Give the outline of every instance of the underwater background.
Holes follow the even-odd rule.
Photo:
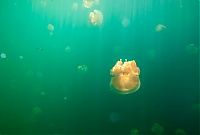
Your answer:
[[[200,105],[199,80],[199,0],[96,0],[91,7],[85,7],[82,0],[2,0],[0,3],[0,135],[13,134],[82,134],[88,135],[103,134],[157,135],[200,135],[199,124]],[[138,91],[130,94],[120,94],[116,92],[114,88],[110,86],[110,70],[119,59],[135,60],[140,70],[140,76],[141,85]],[[102,22],[97,25],[93,25],[88,17],[89,13],[95,10],[101,11],[103,18],[100,18]]]

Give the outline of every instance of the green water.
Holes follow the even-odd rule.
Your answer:
[[[1,0],[0,5],[0,117],[0,134],[87,134],[121,134],[144,135],[199,135],[199,116],[200,112],[199,89],[199,0],[101,0],[90,8],[84,8],[82,0]],[[110,70],[119,59],[135,60],[140,70],[140,78],[141,84],[140,88],[137,92],[125,95],[115,92],[114,88],[110,87]],[[102,11],[103,17],[102,24],[95,26],[91,23],[88,17],[89,13],[95,10]],[[54,29],[48,29],[48,24],[53,25]],[[158,25],[162,26],[161,30],[155,30]]]

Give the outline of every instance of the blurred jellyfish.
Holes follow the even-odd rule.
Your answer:
[[[88,69],[87,65],[81,65],[77,66],[77,69],[79,73],[85,73],[89,70]]]
[[[35,122],[40,118],[43,111],[42,110],[39,106],[36,106],[32,108],[31,117],[31,121],[34,122]]]
[[[64,99],[65,102],[67,99],[66,95],[63,99]]]
[[[41,93],[41,96],[43,96],[47,94],[43,91],[41,91],[40,95]]]
[[[40,0],[40,3],[41,7],[45,8],[47,5],[47,0]]]
[[[176,129],[175,131],[175,135],[187,135],[186,132],[182,129]]]
[[[135,92],[140,88],[140,81],[139,77],[140,71],[139,67],[137,67],[136,62],[134,60],[130,61],[125,60],[124,64],[121,59],[120,60],[116,62],[116,63],[112,68],[110,72],[111,77],[110,86],[117,92],[121,94],[127,94]]]
[[[155,28],[155,31],[160,32],[167,28],[165,25],[161,24],[157,24]]]
[[[122,26],[125,28],[129,26],[130,24],[130,20],[127,18],[123,18],[121,24],[122,22]]]
[[[77,2],[73,2],[72,5],[72,11],[77,11],[78,9],[78,3]]]
[[[152,135],[162,135],[164,131],[164,129],[160,124],[156,123],[155,122],[151,128],[151,132],[154,134]]]
[[[68,53],[72,52],[71,51],[71,47],[70,46],[66,46],[65,48],[65,52]]]
[[[139,135],[139,130],[137,128],[133,128],[132,130],[131,128],[130,135]]]
[[[5,59],[7,57],[5,53],[1,53],[0,56],[1,59]]]
[[[120,114],[117,112],[112,112],[110,115],[110,121],[113,123],[119,122],[120,120]]]
[[[43,78],[44,76],[45,75],[41,72],[37,71],[35,74],[37,78]]]
[[[25,58],[23,56],[19,56],[19,60],[20,58],[21,60]]]
[[[54,25],[52,24],[48,24],[47,27],[48,30],[50,35],[53,35],[54,29]]]
[[[195,111],[200,112],[200,103],[196,103],[192,105],[192,109]]]
[[[98,26],[102,24],[103,22],[103,15],[101,11],[99,10],[94,10],[94,11],[89,13],[89,20],[91,24],[95,26],[98,25]]]
[[[186,132],[182,129],[178,129],[175,131],[175,135],[187,135]]]
[[[155,59],[157,54],[156,55],[156,50],[152,49],[151,49],[147,51],[147,57],[152,60],[154,60]]]
[[[99,0],[83,0],[83,6],[86,8],[90,8],[95,4],[99,4]]]
[[[185,49],[187,54],[193,55],[198,54],[199,49],[196,45],[195,47],[195,44],[191,44],[193,43],[190,44],[185,47]]]

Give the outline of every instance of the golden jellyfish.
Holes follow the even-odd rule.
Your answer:
[[[86,8],[91,8],[94,2],[94,0],[83,0],[83,6]]]
[[[120,60],[116,62],[116,63],[111,70],[110,73],[112,77],[110,82],[110,86],[114,88],[117,92],[123,94],[127,94],[135,92],[140,88],[140,80],[139,78],[140,70],[137,66],[135,61],[134,60],[130,61],[125,60],[124,64],[120,58]]]
[[[50,35],[52,36],[54,31],[54,29],[55,29],[53,24],[48,24],[47,27],[48,30]]]
[[[99,4],[99,0],[83,0],[83,6],[86,8],[90,8],[94,5],[98,5]]]
[[[103,15],[101,11],[99,10],[94,10],[94,11],[89,13],[89,19],[90,23],[96,26],[97,25],[101,25],[103,22]]]

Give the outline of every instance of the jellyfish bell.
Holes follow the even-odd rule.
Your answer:
[[[161,24],[157,24],[155,28],[155,31],[160,32],[167,28],[165,25]]]
[[[88,69],[87,65],[81,65],[77,66],[77,71],[81,74],[85,74],[88,70]]]
[[[0,56],[1,59],[6,59],[7,56],[6,53],[1,53]]]
[[[73,2],[72,7],[72,11],[77,11],[79,6],[77,2]]]
[[[95,10],[89,13],[89,20],[92,25],[97,26],[98,24],[98,26],[102,24],[103,22],[103,15],[101,11],[99,10]]]
[[[54,29],[55,29],[53,24],[49,24],[48,23],[47,28],[49,32],[49,35],[52,36],[54,31]]]
[[[94,5],[98,5],[99,4],[99,0],[83,0],[83,6],[86,8],[90,8]]]
[[[140,87],[140,80],[139,78],[140,70],[137,66],[135,61],[134,60],[130,61],[125,60],[125,62],[123,62],[120,58],[120,60],[116,62],[116,63],[113,67],[110,72],[111,78],[110,85],[112,89],[121,94],[129,94],[137,91]]]
[[[94,0],[83,0],[83,6],[86,8],[91,8],[94,3]]]

